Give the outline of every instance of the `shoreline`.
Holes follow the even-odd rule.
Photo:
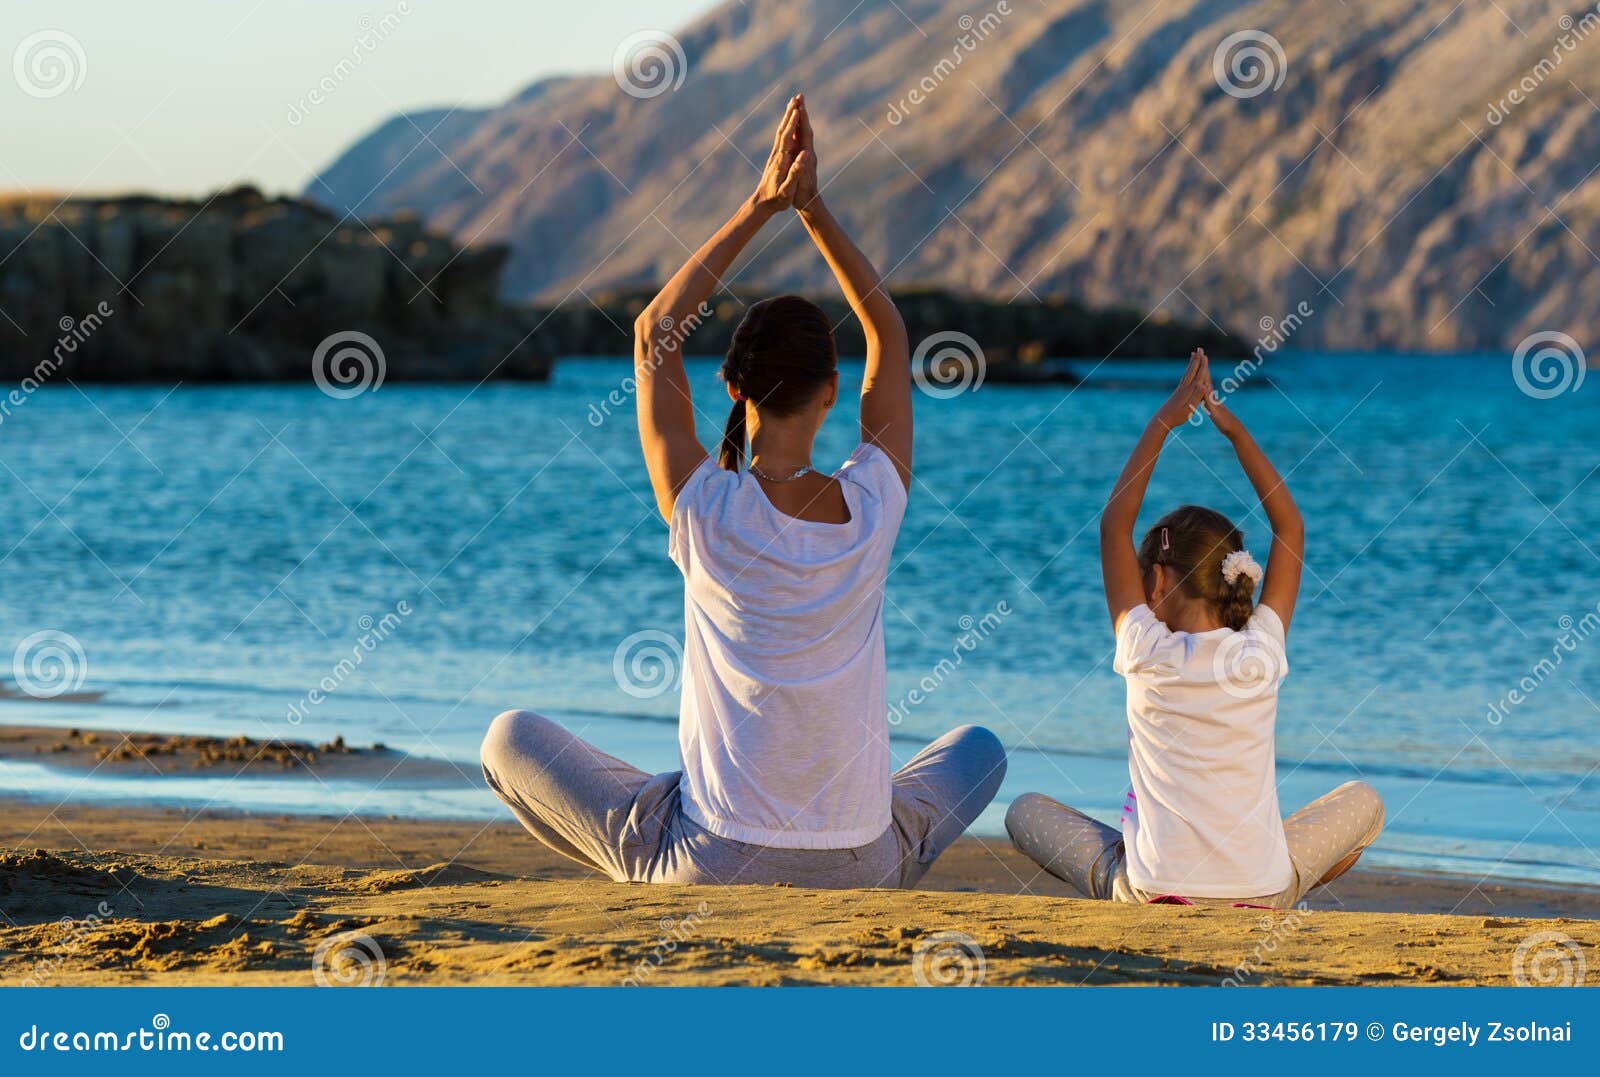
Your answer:
[[[19,851],[36,847],[131,854],[255,860],[280,864],[327,863],[352,868],[395,867],[415,871],[443,862],[468,862],[488,871],[552,880],[600,879],[598,873],[546,849],[509,818],[419,818],[396,815],[310,814],[209,807],[198,810],[158,805],[49,804],[23,797],[0,795],[0,849]],[[1569,918],[1600,921],[1600,886],[1500,877],[1483,878],[1423,869],[1358,866],[1346,876],[1310,894],[1305,904],[1312,910]],[[945,851],[918,889],[1007,895],[1078,897],[1073,890],[1018,853],[1007,839],[967,833]]]
[[[927,950],[955,931],[972,946],[976,979],[990,984],[1169,983],[1403,984],[1515,982],[1518,947],[1553,934],[1583,947],[1600,946],[1600,889],[1500,883],[1358,869],[1289,912],[1137,906],[1072,899],[1069,890],[999,841],[966,837],[955,843],[916,891],[623,885],[546,850],[510,821],[436,821],[101,807],[0,800],[0,984],[289,984],[314,982],[318,951],[370,945],[387,984],[915,984]]]

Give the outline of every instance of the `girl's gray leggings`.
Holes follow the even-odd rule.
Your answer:
[[[1165,895],[1147,894],[1134,888],[1128,881],[1121,832],[1043,794],[1028,793],[1013,801],[1006,818],[1007,829],[1017,848],[1051,874],[1068,883],[1087,897],[1140,903]],[[1296,878],[1289,888],[1274,895],[1242,895],[1227,899],[1190,899],[1196,904],[1247,904],[1290,909],[1347,855],[1367,849],[1378,836],[1384,824],[1384,805],[1377,791],[1365,782],[1351,781],[1310,803],[1283,821],[1290,855]]]

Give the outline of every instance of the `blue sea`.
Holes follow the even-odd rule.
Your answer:
[[[475,779],[477,741],[491,716],[512,706],[539,710],[648,770],[675,766],[675,649],[681,636],[682,588],[640,463],[625,360],[565,360],[549,385],[388,386],[345,400],[306,387],[48,387],[8,409],[0,433],[0,723],[376,742],[461,764],[462,780],[450,785],[257,777],[79,775],[20,761],[0,763],[4,791],[46,799],[146,800],[312,812],[491,817],[502,811]],[[1239,392],[1233,405],[1286,475],[1308,521],[1308,571],[1293,626],[1276,745],[1285,811],[1352,777],[1370,780],[1387,798],[1390,823],[1370,862],[1488,876],[1600,883],[1600,484],[1594,484],[1600,384],[1541,400],[1519,392],[1507,358],[1296,354],[1270,362],[1271,385]],[[902,757],[955,723],[984,723],[1013,749],[1010,775],[978,832],[998,835],[1005,801],[1035,788],[1114,820],[1126,789],[1125,730],[1096,555],[1098,509],[1130,446],[1180,364],[1102,364],[1076,389],[987,386],[949,398],[918,395],[916,485],[894,558],[885,610],[896,752]],[[1169,446],[1150,489],[1146,518],[1188,500],[1232,514],[1263,557],[1267,530],[1225,442],[1208,428],[1187,428]],[[708,446],[726,412],[712,361],[690,364]],[[823,432],[818,462],[841,460],[855,444],[854,409],[841,407]]]

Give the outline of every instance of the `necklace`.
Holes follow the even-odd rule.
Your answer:
[[[748,466],[748,470],[753,474],[769,482],[782,484],[796,480],[813,471],[813,467],[809,464],[785,476],[772,476],[760,468],[752,461]]]

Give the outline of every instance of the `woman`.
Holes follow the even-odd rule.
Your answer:
[[[500,714],[485,737],[483,763],[488,782],[530,832],[558,852],[622,881],[858,887],[910,887],[993,799],[1005,771],[1005,755],[993,733],[969,725],[946,734],[891,777],[882,617],[883,586],[910,485],[912,405],[906,329],[871,265],[827,210],[816,186],[816,159],[803,97],[791,100],[756,191],[671,279],[636,321],[637,410],[643,452],[658,506],[669,525],[669,552],[685,577],[685,659],[680,711],[681,771],[652,776],[604,754],[541,716],[523,711]],[[812,467],[813,440],[838,395],[832,327],[819,307],[799,297],[781,296],[752,305],[736,330],[722,372],[732,404],[717,460],[710,458],[696,437],[695,412],[674,328],[689,324],[729,266],[766,222],[794,206],[865,329],[867,357],[861,400],[861,444],[837,472],[823,475]]]

